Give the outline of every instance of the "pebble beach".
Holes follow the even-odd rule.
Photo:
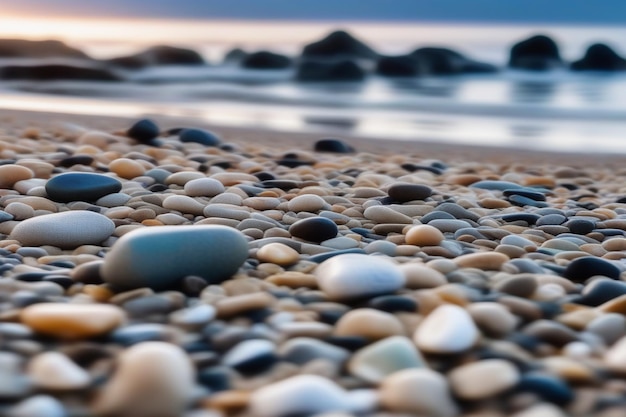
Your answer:
[[[364,416],[502,417],[621,416],[626,406],[626,178],[622,155],[600,153],[589,138],[590,154],[552,152],[353,137],[333,138],[311,133],[291,133],[207,126],[193,120],[158,117],[133,119],[2,110],[0,124],[0,415],[10,417],[333,417]]]

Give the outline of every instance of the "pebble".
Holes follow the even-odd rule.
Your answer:
[[[260,247],[256,254],[259,261],[272,263],[283,266],[287,266],[296,263],[301,258],[297,251],[290,247],[281,243],[270,243]]]
[[[514,387],[520,379],[520,373],[516,367],[510,362],[502,359],[488,359],[467,364],[454,368],[448,375],[450,385],[456,397],[465,400],[474,401],[492,398],[505,392]]]
[[[300,195],[295,197],[288,202],[287,207],[288,210],[296,212],[310,212],[314,213],[319,211],[327,207],[327,204],[323,198],[317,195],[313,194],[306,194],[304,195]]]
[[[109,194],[115,193],[119,192],[122,188],[121,182],[114,178],[105,175],[85,172],[69,172],[57,175],[46,182],[45,189],[48,197],[54,201],[64,203],[75,201],[80,201],[93,202]]]
[[[10,238],[18,241],[25,246],[42,246],[47,245],[54,246],[64,249],[72,249],[82,245],[99,244],[112,235],[115,229],[115,224],[108,218],[100,214],[85,210],[72,210],[63,212],[43,215],[30,218],[22,221],[13,228]]]
[[[593,276],[603,276],[614,279],[619,279],[621,272],[615,265],[608,261],[594,257],[581,257],[570,262],[563,273],[563,276],[577,283],[581,283]]]
[[[112,161],[109,165],[109,169],[117,175],[122,178],[128,179],[132,179],[144,175],[145,171],[144,166],[140,163],[134,160],[127,158],[119,158]]]
[[[452,398],[446,378],[440,374],[429,369],[421,369],[417,368],[398,371],[385,378],[381,384],[379,392],[381,404],[387,409],[395,413],[410,413],[416,415],[420,415],[436,417],[457,417],[458,409]]]
[[[412,224],[413,220],[409,217],[386,206],[381,206],[375,205],[369,207],[365,209],[364,214],[363,212],[364,217],[377,223],[381,223],[386,224],[386,223],[397,224]]]
[[[315,152],[329,152],[342,154],[346,154],[353,153],[355,150],[350,145],[339,139],[329,138],[321,139],[315,142],[314,147]]]
[[[110,332],[120,325],[125,319],[125,314],[121,309],[112,305],[98,304],[39,303],[27,307],[22,310],[20,316],[21,322],[37,332],[49,336],[64,339],[81,339],[102,336]]]
[[[337,236],[338,230],[337,225],[332,220],[322,217],[311,217],[306,219],[298,220],[289,227],[289,231],[292,236],[308,241],[319,243]]]
[[[80,367],[72,361],[65,355],[58,352],[46,352],[38,355],[31,359],[28,364],[28,375],[37,387],[44,390],[59,391],[71,391],[84,389],[90,384],[91,380],[90,376],[87,371]]]
[[[13,164],[7,164],[5,165],[0,165],[0,188],[9,189],[13,187],[17,182],[30,179],[34,177],[34,172],[30,169],[24,166],[17,165]]]
[[[406,233],[405,240],[407,244],[419,246],[438,246],[444,239],[444,234],[437,228],[427,224],[411,227]]]
[[[200,129],[183,129],[179,134],[179,140],[184,143],[189,143],[189,142],[201,144],[205,146],[215,147],[220,145],[221,141],[215,133],[208,131]]]
[[[213,197],[224,192],[225,188],[223,184],[219,181],[215,179],[211,178],[197,178],[189,181],[184,184],[184,190],[186,195],[192,197],[206,196],[207,197]]]
[[[473,253],[460,256],[457,257],[453,260],[456,265],[462,268],[476,268],[486,270],[500,270],[503,264],[509,260],[509,257],[504,254],[496,252],[481,252],[479,253]]]
[[[265,386],[254,391],[250,398],[248,410],[251,415],[262,417],[288,417],[294,415],[311,415],[335,411],[350,411],[346,393],[340,386],[326,378],[314,375],[299,375]]]
[[[50,395],[39,394],[28,398],[16,404],[7,411],[6,417],[67,417],[68,415],[62,403]]]
[[[480,330],[487,335],[492,337],[499,338],[503,337],[513,332],[520,321],[510,310],[503,305],[495,302],[478,302],[470,304],[466,309]]]
[[[470,349],[477,341],[480,334],[472,318],[466,310],[456,305],[446,304],[438,307],[427,316],[419,325],[415,331],[413,338],[418,348],[423,351],[428,353],[449,354],[459,353]]]
[[[163,342],[143,342],[126,349],[119,356],[117,362],[117,368],[112,378],[105,385],[93,408],[96,415],[109,416],[129,417],[133,416],[178,417],[192,400],[191,396],[194,389],[195,371],[185,352],[177,346]]]
[[[348,362],[347,368],[351,374],[372,384],[379,384],[388,376],[398,371],[413,368],[421,368],[428,367],[421,354],[416,348],[414,343],[406,337],[402,336],[391,336],[371,344],[355,352]]]
[[[311,361],[319,359],[325,359],[337,364],[343,364],[350,356],[350,352],[340,347],[309,337],[296,337],[288,340],[279,346],[278,354],[284,360],[298,365],[302,365]]]
[[[347,300],[393,293],[403,287],[405,281],[404,274],[393,262],[385,258],[358,254],[344,254],[335,256],[321,263],[314,272],[319,288],[327,294],[330,298],[338,300]]]
[[[425,200],[432,195],[433,192],[431,188],[425,185],[420,184],[402,183],[396,183],[391,185],[387,191],[390,198],[396,201],[403,203],[416,200]]]
[[[160,129],[155,122],[149,119],[143,119],[134,123],[127,131],[127,135],[131,138],[143,143],[150,143],[154,139],[158,137],[160,133]]]
[[[362,308],[349,311],[343,315],[335,325],[334,334],[340,336],[360,336],[372,340],[378,340],[397,335],[404,335],[405,332],[401,322],[392,314],[369,308]]]
[[[198,216],[200,216],[204,214],[205,205],[199,202],[193,198],[188,196],[180,195],[172,195],[165,198],[162,203],[163,208],[171,210],[175,210],[184,213],[189,213]]]
[[[203,278],[210,283],[218,283],[232,276],[248,257],[248,246],[244,235],[233,229],[223,226],[164,226],[156,228],[142,228],[126,234],[116,242],[105,258],[101,271],[102,278],[108,283],[117,288],[128,289],[147,287],[157,290],[167,289],[177,284],[186,276],[195,275]]]
[[[224,354],[222,361],[223,365],[233,368],[240,372],[248,374],[251,373],[257,373],[266,370],[273,365],[276,348],[275,344],[268,340],[258,339],[244,340]]]

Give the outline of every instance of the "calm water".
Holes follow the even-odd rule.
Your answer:
[[[576,74],[564,70],[538,74],[509,70],[493,75],[392,80],[371,76],[365,83],[332,85],[292,83],[292,71],[249,71],[221,65],[220,60],[225,52],[236,46],[249,50],[268,49],[295,55],[305,43],[318,39],[332,29],[344,28],[386,55],[406,53],[419,46],[449,46],[477,59],[501,65],[505,64],[511,43],[538,32],[546,33],[558,40],[565,60],[579,59],[588,43],[606,41],[619,52],[626,53],[626,28],[560,27],[495,27],[435,25],[313,24],[275,23],[161,22],[39,22],[28,29],[28,25],[0,20],[0,37],[60,38],[99,59],[134,52],[149,45],[166,43],[190,47],[201,51],[211,65],[198,68],[167,67],[147,69],[133,74],[130,82],[115,84],[63,82],[45,83],[0,83],[0,107],[82,113],[136,116],[155,113],[202,118],[218,124],[298,131],[304,130],[414,140],[432,140],[556,150],[564,149],[585,152],[626,152],[626,74]]]

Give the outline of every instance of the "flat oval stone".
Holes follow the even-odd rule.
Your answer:
[[[325,208],[327,204],[323,198],[317,195],[313,194],[303,194],[295,197],[288,202],[287,206],[288,210],[296,212],[317,212]]]
[[[20,316],[21,322],[37,332],[49,336],[67,339],[78,339],[96,337],[107,334],[120,325],[125,319],[125,315],[122,309],[112,305],[100,304],[78,304],[56,303],[39,303],[27,307],[22,310]]]
[[[34,174],[32,170],[24,166],[11,164],[4,165],[0,165],[0,188],[11,188],[16,182],[33,178]]]
[[[586,285],[583,289],[579,303],[595,307],[620,296],[626,294],[626,283],[622,281],[610,279],[595,279]]]
[[[462,268],[475,268],[487,270],[499,270],[505,262],[506,262],[510,259],[507,255],[497,252],[477,252],[456,257],[453,261],[456,265]]]
[[[507,181],[487,180],[484,180],[473,183],[469,187],[490,190],[495,190],[499,191],[519,189],[526,189],[521,185]]]
[[[179,140],[184,143],[189,142],[197,143],[201,144],[205,146],[211,146],[213,147],[221,145],[221,140],[212,132],[200,129],[185,129],[180,132],[179,136]]]
[[[446,378],[441,374],[429,369],[418,368],[398,371],[385,378],[381,384],[379,394],[382,405],[387,409],[393,412],[424,416],[439,417],[455,417],[459,415],[457,407],[452,398]]]
[[[116,371],[112,378],[108,381],[94,406],[95,415],[118,416],[180,416],[190,401],[194,390],[195,370],[185,351],[173,344],[162,342],[142,342],[123,351],[119,357]]]
[[[402,183],[394,183],[388,190],[388,195],[394,200],[402,203],[411,201],[416,200],[424,200],[432,195],[432,189],[425,185],[420,184]]]
[[[375,205],[367,208],[364,212],[364,217],[377,223],[381,223],[386,224],[386,223],[399,224],[412,224],[413,220],[409,217],[386,206]]]
[[[338,230],[337,225],[330,219],[323,217],[312,217],[300,220],[294,223],[288,228],[292,236],[305,240],[318,243],[336,237]]]
[[[184,184],[184,190],[186,194],[191,197],[199,196],[203,196],[212,197],[222,193],[226,190],[224,186],[220,181],[212,178],[197,178],[189,181]]]
[[[68,414],[62,403],[53,397],[48,395],[42,395],[40,394],[29,397],[12,407],[6,414],[7,417],[67,417]]]
[[[450,304],[445,304],[438,307],[429,314],[419,325],[414,334],[413,338],[419,349],[430,353],[447,354],[462,352],[471,348],[478,338],[480,333],[468,312],[464,309],[456,305]]]
[[[619,279],[621,272],[618,267],[608,261],[595,257],[583,257],[572,260],[567,266],[563,274],[563,276],[575,282],[581,283],[585,281],[589,278],[596,275],[608,277],[614,279]]]
[[[392,293],[403,287],[405,280],[403,271],[394,263],[386,258],[357,254],[345,254],[335,256],[321,263],[314,271],[320,289],[333,299],[342,300],[356,299],[364,297],[388,294]]]
[[[437,228],[427,224],[417,225],[410,228],[407,232],[405,238],[406,243],[410,245],[423,246],[438,246],[444,239],[444,234]]]
[[[345,154],[348,153],[353,153],[354,149],[348,144],[341,140],[333,138],[324,138],[326,139],[321,139],[315,142],[314,147],[314,151],[319,152],[328,152]]]
[[[399,335],[405,335],[404,327],[398,318],[392,314],[369,308],[359,308],[348,312],[341,317],[335,325],[335,329],[334,334],[338,336],[359,336],[367,338],[371,340],[377,340]]]
[[[112,220],[103,215],[88,210],[73,210],[43,215],[30,218],[18,223],[11,232],[11,238],[17,240],[24,246],[37,246],[50,245],[65,249],[72,249],[82,245],[96,245],[110,237],[115,230],[115,225]]]
[[[493,397],[506,391],[515,386],[520,378],[520,374],[518,370],[511,362],[501,359],[488,359],[463,365],[452,370],[448,375],[451,387],[456,396],[461,399],[470,401],[481,400]]]
[[[299,259],[300,255],[297,251],[290,247],[281,243],[276,242],[274,243],[270,243],[263,246],[257,251],[257,258],[263,262],[268,262],[283,266],[295,264]]]
[[[139,229],[126,234],[116,241],[111,250],[107,255],[100,272],[104,280],[116,288],[129,289],[144,287],[161,290],[173,287],[188,275],[195,275],[203,278],[210,283],[219,283],[232,276],[248,257],[248,245],[245,236],[236,230],[225,226],[207,225],[198,225],[194,226],[167,226]]]
[[[54,201],[64,203],[75,201],[82,201],[93,202],[106,195],[119,192],[122,187],[121,182],[114,178],[100,174],[80,172],[68,172],[56,176],[47,181],[45,188],[48,197]]]

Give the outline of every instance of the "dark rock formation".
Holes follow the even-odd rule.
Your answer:
[[[327,59],[343,59],[347,58],[360,59],[375,59],[379,56],[374,50],[345,31],[335,31],[330,34],[321,40],[307,45],[303,48],[302,56],[306,58]]]
[[[239,63],[248,56],[247,52],[240,48],[235,48],[226,53],[226,54],[223,59],[224,64],[225,63]]]
[[[619,71],[626,70],[626,60],[620,56],[611,48],[605,44],[598,43],[590,46],[587,50],[583,58],[571,64],[571,69],[578,71],[590,70],[595,71]]]
[[[42,81],[65,80],[94,81],[122,81],[120,77],[110,70],[106,68],[90,67],[85,67],[62,64],[49,64],[45,65],[12,65],[0,68],[0,78],[6,80],[31,80]]]
[[[544,35],[537,35],[517,43],[511,48],[509,62],[510,67],[520,69],[542,71],[562,66],[563,63],[560,55],[558,46],[554,40]]]
[[[68,46],[62,42],[54,40],[33,41],[29,40],[13,39],[0,39],[0,57],[21,58],[42,58],[59,57],[83,59],[90,59],[85,53],[77,49]]]
[[[291,60],[286,56],[267,51],[258,51],[260,52],[251,53],[244,57],[241,62],[242,67],[250,69],[283,69],[291,66]]]
[[[472,60],[457,52],[447,48],[431,47],[424,47],[414,51],[409,55],[414,58],[426,74],[435,75],[449,75],[471,73],[487,73],[496,72],[497,68],[493,65]]]
[[[307,82],[347,82],[364,81],[366,73],[359,65],[352,61],[344,60],[343,61],[331,62],[307,61],[301,62],[297,69],[296,80]]]
[[[139,69],[150,66],[167,65],[203,65],[205,62],[198,52],[188,49],[161,45],[149,48],[137,54],[123,57],[114,58],[108,61],[113,64],[122,67],[130,69]]]
[[[414,57],[407,55],[401,56],[392,56],[382,57],[378,60],[375,72],[380,75],[388,77],[412,77],[422,75],[423,71]]]

